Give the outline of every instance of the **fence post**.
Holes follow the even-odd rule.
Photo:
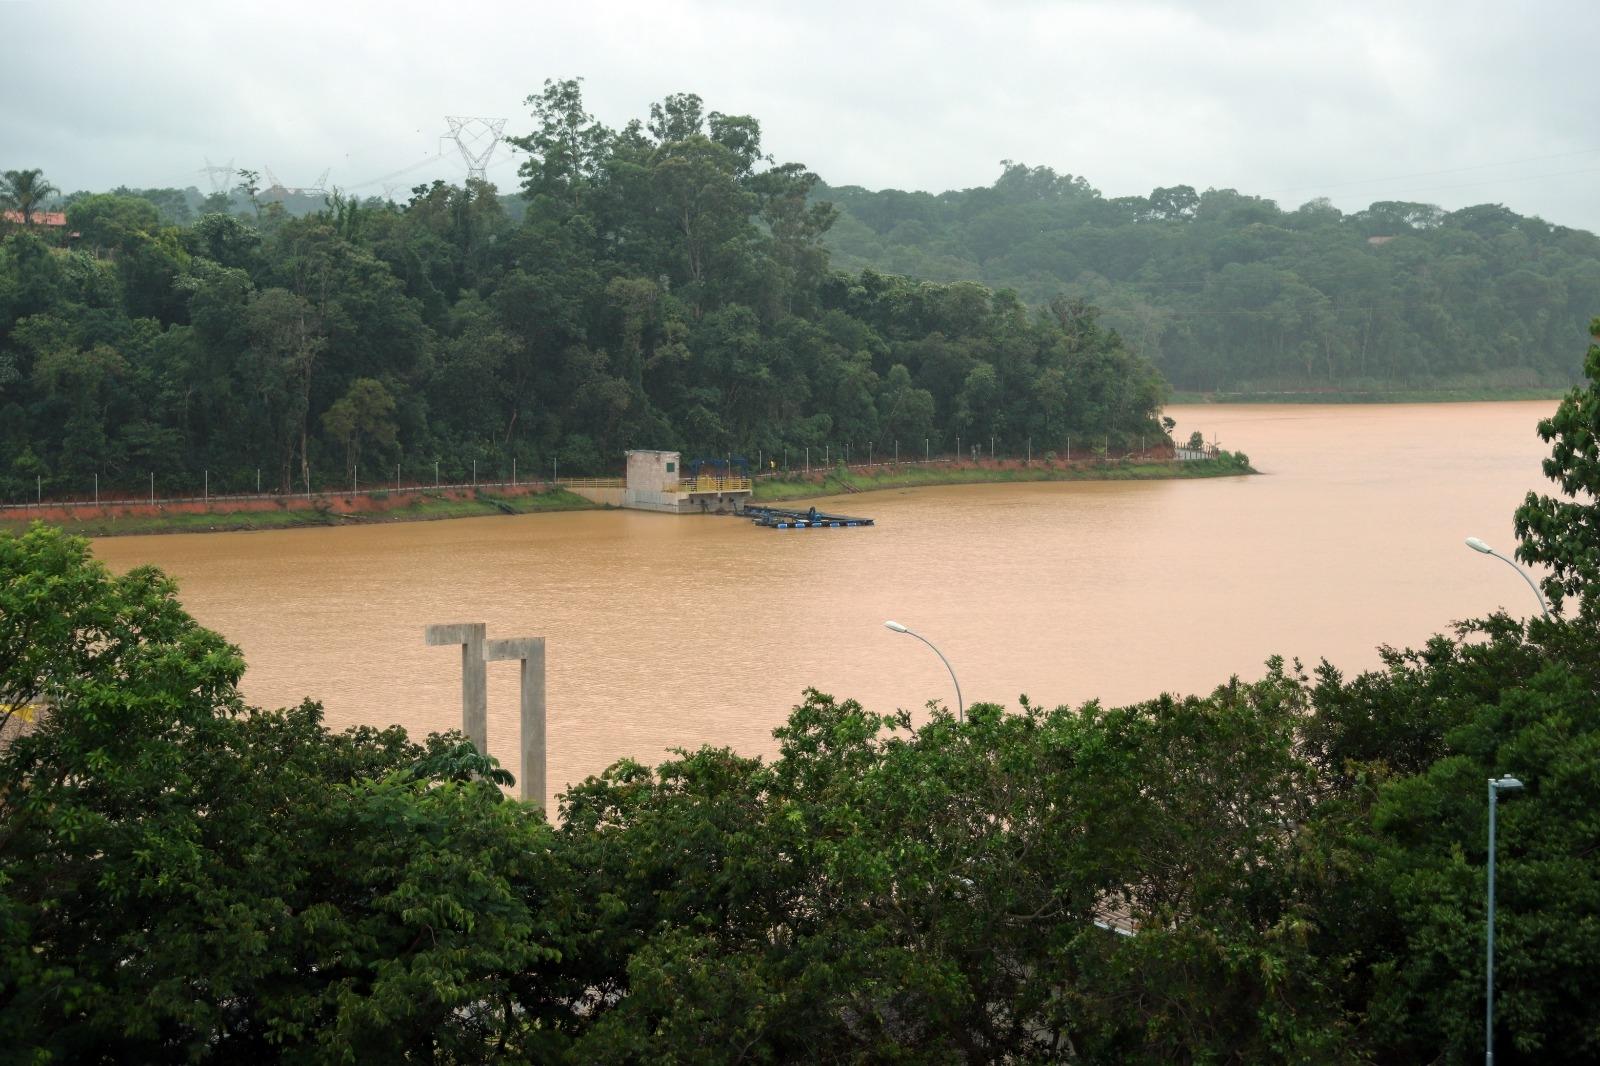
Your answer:
[[[261,473],[260,468],[257,468],[256,473],[256,494],[261,495]]]
[[[150,500],[151,506],[155,504],[154,476],[152,470],[150,473]]]
[[[209,473],[208,469],[203,469],[203,502],[208,502],[209,498]]]
[[[515,488],[517,484],[517,479],[516,458],[513,456],[512,465],[512,487]]]
[[[94,496],[95,504],[98,508],[99,501],[98,484],[98,473],[96,472],[94,476]]]

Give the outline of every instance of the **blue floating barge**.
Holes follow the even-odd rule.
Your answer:
[[[784,529],[841,528],[872,526],[875,520],[869,518],[838,515],[819,512],[814,508],[799,510],[746,505],[741,512],[751,518],[755,524],[769,528]]]

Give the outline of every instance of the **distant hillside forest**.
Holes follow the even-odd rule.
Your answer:
[[[1066,294],[1100,306],[1106,321],[1180,389],[1252,391],[1430,387],[1566,386],[1577,380],[1590,317],[1600,305],[1600,238],[1487,204],[1450,212],[1424,203],[1382,202],[1348,215],[1319,198],[1292,210],[1230,189],[1157,188],[1148,196],[1106,198],[1083,178],[1008,162],[993,186],[937,194],[842,187],[816,189],[841,212],[826,239],[836,264],[851,271],[869,268],[937,281],[972,280],[1013,291],[1037,305]]]
[[[1062,447],[1068,437],[1113,449],[1161,440],[1166,381],[1079,301],[1059,299],[1037,308],[970,282],[940,284],[831,269],[823,240],[836,212],[812,197],[818,178],[799,163],[774,164],[763,152],[756,118],[705,111],[697,96],[674,94],[617,131],[586,113],[577,81],[552,81],[530,99],[533,127],[521,136],[524,214],[513,221],[492,185],[419,185],[403,204],[331,195],[319,210],[298,217],[243,171],[238,189],[200,202],[180,189],[60,196],[40,170],[6,171],[0,189],[10,209],[0,245],[0,498],[87,494],[92,484],[163,491],[248,489],[317,486],[433,477],[504,476],[512,469],[580,474],[615,470],[628,447],[680,448],[691,454],[790,457],[811,455],[952,449],[958,437],[1012,454]]]

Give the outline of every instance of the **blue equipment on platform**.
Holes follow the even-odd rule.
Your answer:
[[[837,515],[820,512],[813,506],[804,511],[770,507],[746,505],[742,512],[760,526],[781,529],[839,528],[874,526],[874,520],[870,518]]]

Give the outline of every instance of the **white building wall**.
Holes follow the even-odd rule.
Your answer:
[[[679,513],[684,497],[677,491],[682,474],[680,453],[672,451],[633,450],[627,453],[626,486],[623,492],[623,506],[627,508]]]

